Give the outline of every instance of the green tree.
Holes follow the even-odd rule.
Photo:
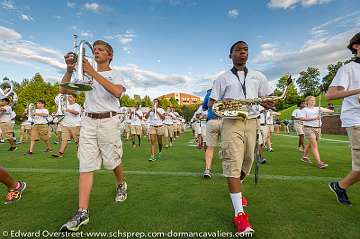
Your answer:
[[[152,102],[149,96],[146,96],[142,99],[141,104],[143,107],[151,107],[152,106]]]
[[[338,70],[344,63],[342,62],[338,62],[335,64],[331,64],[327,66],[328,72],[328,74],[327,75],[323,77],[322,81],[322,85],[321,86],[323,90],[327,90],[329,87],[329,86],[334,78]]]
[[[169,106],[171,106],[171,104],[169,100],[170,99],[164,98],[159,100],[160,106],[161,108],[165,109]]]
[[[276,108],[279,110],[281,110],[289,107],[293,105],[298,103],[301,99],[294,84],[294,82],[292,82],[288,87],[285,99],[277,101],[276,104]],[[274,90],[275,95],[280,96],[283,92],[285,89],[289,75],[285,74],[279,80],[276,86],[275,92]]]
[[[300,75],[296,82],[300,90],[301,95],[304,97],[311,95],[316,96],[320,93],[320,80],[319,78],[320,74],[320,70],[314,67],[308,67],[306,71],[304,71],[300,72]]]
[[[131,99],[130,99],[129,95],[126,94],[122,96],[119,101],[120,101],[120,105],[122,106],[129,107],[131,103]]]
[[[170,101],[171,107],[178,107],[179,105],[175,98],[173,97],[171,97],[169,101]]]

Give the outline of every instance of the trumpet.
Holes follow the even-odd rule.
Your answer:
[[[31,104],[28,104],[27,109],[27,113],[28,117],[27,121],[30,122],[34,122],[34,117],[33,119],[35,111],[35,105],[33,103],[29,103]]]
[[[252,99],[237,100],[233,100],[219,101],[214,103],[213,107],[212,107],[215,114],[219,117],[223,118],[240,119],[244,120],[248,118],[249,112],[251,108],[251,106],[260,104],[267,101],[275,101],[280,100],[285,98],[289,86],[292,82],[291,76],[289,76],[288,80],[287,78],[287,83],[281,96],[270,96]]]
[[[53,115],[58,116],[64,116],[65,112],[65,110],[67,107],[67,95],[63,94],[58,94],[55,98],[54,100],[56,105],[57,105],[57,112]]]
[[[80,41],[80,44],[78,44],[78,37],[77,35],[73,35],[74,39],[73,44],[74,44],[74,48],[72,53],[74,57],[74,61],[76,62],[75,70],[76,74],[72,78],[70,82],[61,84],[62,87],[73,90],[78,91],[88,91],[92,90],[92,87],[93,79],[85,74],[84,75],[83,68],[83,59],[87,58],[91,58],[92,57],[86,55],[86,52],[85,47],[87,46],[90,50],[92,55],[94,55],[93,48],[91,44],[87,41],[83,40]],[[90,61],[93,62],[93,60]]]
[[[14,90],[14,88],[13,83],[9,80],[3,80],[0,84],[0,100],[9,99],[9,106],[14,107],[17,102],[18,98]]]

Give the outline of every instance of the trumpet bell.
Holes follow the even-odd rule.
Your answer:
[[[90,82],[86,83],[85,82],[81,83],[77,83],[67,82],[69,83],[65,83],[61,84],[61,86],[67,89],[73,90],[76,91],[89,91],[93,89],[93,87],[92,87]]]

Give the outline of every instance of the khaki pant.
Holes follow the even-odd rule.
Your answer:
[[[304,125],[304,133],[305,137],[309,139],[311,138],[315,138],[317,142],[318,141],[319,141],[321,133],[321,128],[311,127],[305,127]]]
[[[294,124],[294,128],[298,136],[299,135],[304,135],[304,126],[301,124],[296,124],[298,123]]]
[[[149,133],[151,135],[164,135],[165,127],[163,126],[150,126]]]
[[[346,128],[348,134],[349,140],[351,144],[352,156],[352,170],[355,171],[359,172],[360,170],[360,126],[354,126],[352,127]]]
[[[31,139],[32,141],[39,140],[39,138],[45,141],[48,141],[49,139],[49,128],[47,124],[34,124],[33,126],[32,124],[31,135]]]
[[[132,135],[141,135],[142,131],[142,127],[138,125],[130,125],[130,131]]]
[[[221,119],[212,119],[214,120],[210,120],[207,122],[206,131],[206,145],[210,147],[217,147],[218,145],[219,139],[221,135],[221,131],[222,121]]]
[[[2,134],[5,139],[12,139],[13,137],[13,128],[11,123],[9,122],[0,122],[0,127]]]
[[[79,166],[79,172],[90,172],[101,169],[102,164],[107,169],[112,170],[122,163],[122,159],[123,151],[122,147],[121,134],[119,127],[121,123],[119,116],[112,116],[114,117],[103,119],[94,119],[87,117],[82,117],[81,123],[78,156],[80,165]]]
[[[62,126],[62,130],[61,131],[62,135],[61,136],[62,142],[66,142],[71,139],[72,139],[77,143],[79,142],[80,130],[80,126],[72,127],[68,127]]]
[[[222,139],[221,151],[221,155],[223,167],[223,173],[225,177],[240,178],[242,172],[248,175],[250,172],[254,158],[254,154],[256,142],[257,119],[251,119],[243,121],[242,120],[224,119],[223,120],[221,131]]]
[[[167,137],[174,138],[174,129],[173,125],[165,125],[164,137]]]

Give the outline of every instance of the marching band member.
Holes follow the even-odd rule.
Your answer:
[[[163,144],[162,139],[164,132],[165,129],[163,123],[165,111],[161,108],[159,106],[159,100],[154,98],[153,102],[153,106],[151,110],[146,114],[146,118],[150,119],[149,120],[150,126],[149,132],[150,136],[150,142],[151,144],[150,151],[151,157],[147,160],[151,161],[154,161],[160,159]],[[155,154],[156,150],[156,142],[158,145],[158,153]]]
[[[305,106],[305,102],[303,101],[302,101],[297,104],[298,108],[293,111],[291,116],[294,123],[294,128],[298,136],[299,136],[298,149],[301,152],[303,152],[305,148],[304,143],[304,128],[303,123],[301,120],[302,114],[302,110]]]
[[[334,111],[321,107],[315,107],[316,102],[314,96],[306,96],[305,101],[306,106],[303,110],[302,115],[299,119],[303,121],[304,127],[304,135],[308,140],[308,144],[305,148],[303,157],[301,160],[306,163],[311,163],[309,156],[310,156],[310,148],[318,165],[319,169],[324,169],[329,166],[325,162],[321,161],[320,156],[318,149],[318,142],[320,138],[321,132],[321,112],[332,112]]]
[[[138,139],[138,145],[140,148],[141,142],[141,135],[142,131],[141,124],[143,116],[143,114],[137,105],[137,107],[136,108],[132,110],[131,117],[131,124],[130,129],[132,137],[132,146],[135,147],[136,147],[135,140],[136,135]]]
[[[223,173],[227,180],[235,215],[234,222],[238,232],[243,233],[253,233],[254,231],[248,220],[248,215],[244,212],[242,199],[241,182],[250,171],[254,159],[254,155],[256,140],[257,118],[259,115],[258,107],[254,106],[251,109],[247,120],[237,119],[232,119],[224,118],[221,130],[222,140],[221,153],[223,164]],[[250,70],[246,67],[246,63],[248,56],[248,44],[243,41],[239,41],[231,46],[229,56],[233,63],[233,68],[222,74],[214,81],[210,98],[209,106],[212,106],[215,101],[233,99],[251,99],[269,95],[271,91],[269,84],[265,76],[258,71]]]
[[[165,118],[164,123],[165,127],[164,134],[165,147],[167,148],[172,146],[174,135],[174,131],[173,120],[176,116],[171,112],[171,108],[169,105],[165,113]]]
[[[113,171],[116,179],[115,198],[115,202],[124,202],[127,197],[127,185],[124,179],[122,159],[122,152],[121,132],[119,129],[120,122],[119,111],[120,109],[119,98],[125,91],[124,83],[119,73],[115,71],[109,66],[113,58],[113,49],[106,41],[98,40],[93,43],[93,50],[97,67],[96,71],[89,62],[84,59],[83,64],[83,69],[86,74],[93,78],[92,90],[85,93],[84,115],[81,120],[81,125],[78,152],[80,177],[79,175],[79,196],[78,209],[72,218],[65,224],[61,227],[60,231],[78,231],[81,226],[89,223],[89,203],[93,182],[94,171],[101,169],[102,165],[107,169]],[[70,82],[76,63],[72,52],[65,56],[65,61],[67,66],[67,70],[62,80],[62,83]],[[73,91],[61,88],[60,93],[70,93]]]
[[[267,136],[268,136],[266,140],[266,145],[269,152],[273,152],[272,143],[272,133],[274,133],[274,115],[278,116],[281,114],[277,112],[276,112],[271,109],[267,109],[266,112],[266,123],[268,127],[268,132]]]
[[[330,86],[326,96],[327,100],[331,100],[344,98],[341,110],[341,115],[342,127],[346,128],[351,146],[352,156],[352,169],[345,178],[339,181],[336,181],[329,183],[329,187],[336,195],[338,202],[343,205],[352,206],[351,202],[348,197],[346,190],[351,186],[360,181],[360,104],[359,100],[360,88],[360,32],[352,37],[348,46],[351,51],[356,57],[354,61],[342,66],[338,71]]]
[[[124,131],[126,135],[126,140],[129,140],[131,132],[131,109],[127,109],[125,120],[125,131]]]
[[[203,175],[204,178],[211,178],[211,172],[213,156],[214,148],[218,146],[218,142],[221,135],[221,122],[222,124],[221,118],[217,117],[212,110],[211,107],[208,107],[208,103],[210,99],[211,90],[212,89],[208,90],[203,103],[203,108],[208,110],[206,128],[206,141],[205,162],[205,169]]]
[[[36,141],[40,138],[45,144],[47,148],[45,152],[51,152],[52,148],[50,144],[49,131],[48,121],[47,121],[46,117],[49,116],[49,112],[45,107],[45,101],[43,100],[38,100],[36,103],[36,108],[34,114],[33,113],[34,122],[32,126],[31,133],[31,140],[29,149],[27,153],[25,154],[32,155],[33,153],[33,149]]]
[[[268,134],[270,133],[270,130],[266,122],[267,109],[266,109],[260,105],[259,108],[260,113],[259,124],[260,124],[258,133],[259,133],[258,137],[259,151],[259,162],[263,164],[267,162],[267,161],[263,156],[263,151],[268,138]]]
[[[9,151],[14,151],[18,148],[16,146],[16,142],[13,137],[13,131],[14,133],[13,127],[11,123],[12,108],[9,106],[10,100],[7,98],[5,98],[0,100],[0,128],[4,138],[7,139],[10,145]]]
[[[61,142],[59,150],[57,154],[54,154],[51,156],[56,157],[63,157],[66,147],[68,143],[68,140],[73,139],[76,144],[78,145],[79,141],[80,129],[80,122],[81,120],[80,115],[81,111],[81,107],[77,102],[76,104],[76,99],[77,95],[75,94],[69,94],[66,98],[67,102],[68,101],[66,109],[64,109],[64,117],[61,122],[58,123],[61,124]]]

